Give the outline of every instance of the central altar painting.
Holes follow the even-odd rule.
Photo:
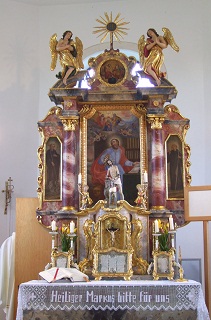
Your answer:
[[[135,182],[140,184],[140,134],[139,119],[129,110],[108,110],[105,106],[105,110],[96,111],[93,117],[87,121],[87,182],[90,187],[90,195],[95,204],[99,200],[105,198],[105,188],[106,174],[109,166],[106,161],[111,160],[118,168],[125,201],[126,200],[134,206],[134,199],[129,199],[127,190],[131,188],[130,181],[127,177],[131,173]],[[136,187],[134,182],[133,195],[136,196]],[[118,196],[117,200],[121,200]]]

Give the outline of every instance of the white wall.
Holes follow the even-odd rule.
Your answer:
[[[37,121],[44,118],[52,104],[48,96],[49,89],[56,81],[55,72],[50,71],[50,61],[49,40],[51,35],[56,32],[59,38],[64,31],[69,29],[83,41],[85,53],[89,47],[100,44],[100,39],[93,34],[94,27],[99,25],[96,21],[100,16],[104,17],[104,12],[113,13],[114,18],[119,11],[123,19],[131,23],[128,26],[128,35],[123,37],[125,42],[137,43],[140,35],[145,34],[149,27],[154,27],[160,34],[163,27],[169,27],[181,49],[178,54],[169,47],[165,51],[165,63],[168,73],[168,78],[176,87],[178,91],[178,97],[171,102],[178,107],[182,115],[190,119],[191,127],[187,134],[186,141],[191,147],[191,164],[192,185],[200,185],[211,184],[211,174],[210,165],[211,151],[209,138],[211,134],[210,92],[211,84],[210,72],[211,26],[210,22],[211,10],[211,2],[207,0],[200,1],[196,0],[166,0],[148,1],[144,0],[116,1],[108,1],[86,4],[81,3],[70,5],[44,6],[39,7],[15,2],[10,0],[1,0],[0,7],[0,37],[1,41],[0,60],[0,106],[1,110],[0,135],[0,162],[1,166],[0,175],[0,190],[4,189],[4,183],[11,176],[13,180],[14,188],[12,202],[7,215],[4,215],[4,194],[0,192],[0,245],[15,229],[15,199],[21,197],[36,197],[38,169],[37,149],[40,144],[40,138],[37,129]],[[192,223],[178,231],[177,242],[181,247],[184,258],[203,258],[203,229],[200,223]],[[118,42],[113,46],[118,49]]]
[[[0,108],[1,112],[0,137],[0,162],[1,166],[0,175],[0,190],[5,189],[5,182],[10,176],[13,179],[14,189],[11,205],[8,209],[8,214],[4,216],[4,201],[5,195],[0,191],[0,244],[15,230],[15,198],[20,197],[25,197],[36,196],[37,157],[36,152],[38,142],[36,121],[38,117],[39,101],[39,62],[38,29],[38,14],[39,12],[37,8],[8,1],[2,1],[0,5],[0,37],[1,41],[0,60]]]
[[[0,37],[1,41],[0,60],[0,148],[0,163],[1,167],[0,172],[0,245],[15,229],[15,198],[20,197],[36,197],[37,180],[37,152],[38,138],[36,121],[37,123],[39,104],[39,53],[38,30],[39,30],[38,19],[39,10],[35,7],[31,7],[13,2],[1,0],[0,7]],[[4,203],[5,195],[1,191],[5,186],[5,182],[11,175],[14,186],[13,198],[11,204],[8,208],[8,213],[4,216]],[[0,308],[0,319],[4,319],[3,311]]]

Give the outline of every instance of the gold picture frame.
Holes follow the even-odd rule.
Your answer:
[[[74,251],[70,250],[67,252],[58,251],[57,249],[53,249],[51,255],[51,259],[52,267],[70,268],[72,264],[73,256],[73,252]]]
[[[144,106],[125,102],[121,104],[103,104],[87,105],[80,111],[81,127],[81,157],[80,161],[81,165],[82,185],[89,185],[90,196],[93,201],[93,204],[104,198],[104,186],[105,180],[100,167],[98,175],[94,174],[98,171],[94,165],[102,152],[111,147],[112,138],[118,140],[119,145],[124,149],[127,159],[134,163],[140,163],[140,172],[136,173],[124,174],[125,181],[127,180],[124,184],[123,191],[126,201],[132,205],[134,205],[134,201],[137,195],[136,184],[140,183],[144,172],[148,170],[147,165],[147,142],[146,111]],[[107,121],[110,117],[118,119],[116,124],[111,129],[105,128]],[[118,122],[127,124],[128,126],[125,132]],[[131,177],[137,180],[132,188],[129,180]],[[104,117],[105,124],[101,125],[101,117]],[[132,128],[127,129],[133,123],[135,123]],[[132,132],[126,131],[132,129]],[[104,164],[102,167],[105,168]]]
[[[158,280],[161,278],[166,278],[169,280],[173,280],[174,275],[173,262],[173,253],[170,249],[170,251],[157,251],[153,252],[154,266],[153,274],[153,278],[154,280]]]
[[[133,250],[120,250],[112,248],[108,249],[110,250],[94,250],[94,264],[93,275],[95,278],[95,280],[101,280],[102,277],[110,278],[118,277],[123,278],[126,280],[130,280],[131,276],[133,275],[132,264],[132,256]]]
[[[102,62],[99,66],[97,70],[98,77],[100,80],[102,82],[108,86],[118,86],[124,82],[128,75],[128,72],[126,64],[123,61],[116,57],[117,58],[110,58]]]

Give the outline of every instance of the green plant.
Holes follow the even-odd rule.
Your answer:
[[[71,241],[69,235],[69,228],[66,226],[62,226],[62,228],[60,232],[59,231],[61,243],[61,248],[63,252],[68,252],[70,248],[70,243]]]
[[[159,247],[161,251],[169,251],[170,247],[169,237],[168,230],[168,223],[166,223],[166,224],[162,222],[162,224],[159,220],[159,222],[160,228],[159,226],[160,235],[158,237]]]

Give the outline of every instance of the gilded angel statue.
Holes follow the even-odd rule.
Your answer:
[[[73,35],[71,31],[65,31],[63,34],[62,38],[58,41],[57,40],[57,34],[53,34],[50,39],[50,43],[49,43],[51,55],[51,68],[52,72],[55,68],[57,63],[58,56],[59,56],[61,67],[62,65],[62,71],[60,76],[63,80],[63,82],[66,86],[68,77],[75,74],[79,69],[83,69],[84,67],[82,59],[83,51],[83,45],[81,40],[77,37],[75,38],[75,42],[72,38]]]
[[[168,28],[162,28],[163,36],[158,34],[155,29],[151,28],[147,32],[148,37],[146,40],[144,35],[141,36],[138,42],[138,47],[141,65],[145,73],[151,76],[156,82],[158,87],[161,83],[161,78],[165,76],[161,71],[161,67],[164,61],[163,49],[165,49],[169,45],[177,52],[180,50],[174,39],[171,32]]]

